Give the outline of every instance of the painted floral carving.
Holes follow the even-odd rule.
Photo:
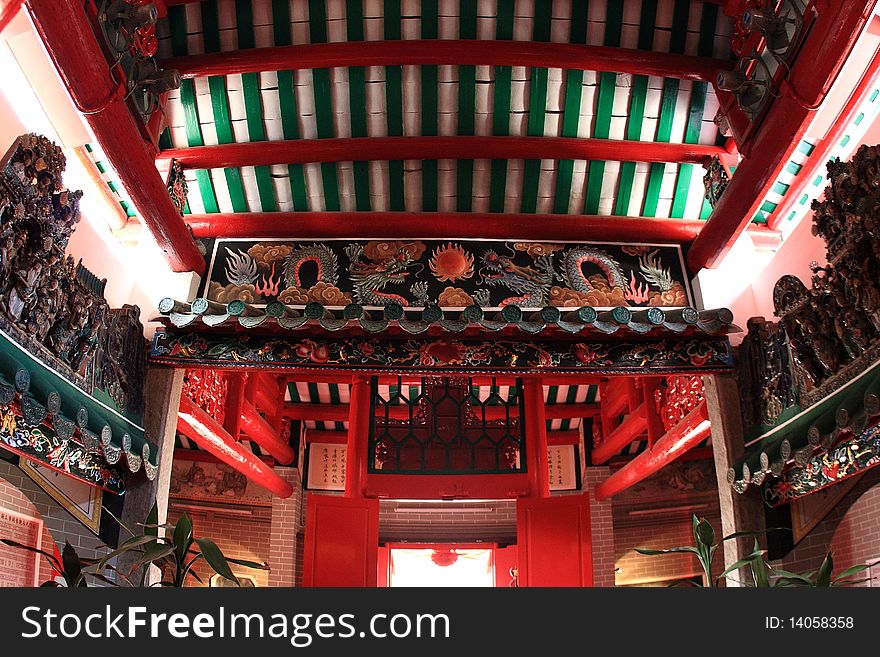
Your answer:
[[[377,337],[325,339],[309,338],[282,338],[254,335],[231,336],[159,333],[154,344],[153,359],[158,362],[248,363],[295,367],[321,365],[346,367],[488,369],[511,369],[534,370],[553,369],[581,371],[662,372],[727,371],[732,368],[732,356],[727,338],[669,340],[644,342],[620,341],[571,343],[546,341],[525,342],[508,340],[390,340]]]

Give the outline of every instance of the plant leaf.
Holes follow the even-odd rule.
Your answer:
[[[830,586],[837,587],[850,586],[870,581],[875,578],[863,578],[861,579],[855,579],[835,580]]]
[[[865,570],[869,569],[871,566],[867,564],[861,564],[859,565],[853,566],[838,574],[833,580],[836,581],[848,578],[856,574]]]
[[[107,569],[115,573],[117,577],[121,578],[130,588],[135,586],[131,579],[124,574],[118,569],[112,565],[107,564]]]
[[[831,583],[831,579],[833,567],[833,557],[831,552],[829,552],[821,564],[817,574],[815,586],[818,587],[829,587]]]
[[[176,553],[179,560],[183,561],[193,541],[193,530],[192,521],[185,512],[178,520],[172,536],[172,542],[176,549]]]
[[[814,586],[814,582],[811,577],[811,573],[796,573],[782,569],[774,568],[773,570],[773,574],[780,579],[796,581],[805,586]]]
[[[698,543],[708,547],[713,545],[715,541],[715,533],[711,524],[703,517],[696,526],[694,532],[695,538],[697,539]]]
[[[657,555],[677,553],[687,553],[698,554],[698,549],[692,546],[683,546],[673,548],[661,549],[635,548],[635,552],[646,555]]]
[[[722,538],[721,541],[722,543],[735,538],[759,536],[771,532],[781,530],[785,530],[792,531],[788,528],[782,527],[774,527],[762,530],[750,531],[743,531],[735,532]]]
[[[195,539],[200,548],[202,554],[207,562],[215,572],[226,578],[238,583],[237,579],[230,568],[226,558],[216,544],[209,539]]]
[[[149,564],[161,561],[170,555],[174,553],[174,546],[166,545],[157,543],[147,546],[144,550],[142,555],[134,562],[129,571],[129,574],[134,573],[137,569]]]
[[[733,572],[747,566],[752,566],[755,560],[759,559],[763,561],[763,551],[758,550],[753,552],[750,554],[739,560],[723,571],[716,579],[719,581],[732,572]]]
[[[99,573],[91,573],[92,576],[99,580],[112,586],[117,587],[118,585],[117,583],[111,580],[105,576]]]
[[[2,543],[12,547],[25,550],[42,555],[47,558],[55,571],[59,573],[59,574],[63,572],[63,568],[61,564],[53,554],[33,547],[18,543],[9,539],[0,539],[0,543]]]
[[[132,527],[114,514],[110,511],[104,507],[103,511],[105,512],[115,521],[131,535],[136,536],[137,534]]]
[[[98,570],[104,568],[110,560],[120,555],[130,551],[140,546],[156,542],[155,537],[144,535],[142,536],[134,536],[121,544],[117,549],[112,551],[106,555],[98,563]]]
[[[157,503],[154,503],[145,521],[143,534],[150,535],[154,537],[158,537],[158,508]]]
[[[81,575],[82,567],[79,556],[74,548],[66,540],[62,553],[62,561],[64,568],[62,573],[69,586],[78,586]]]
[[[269,571],[271,570],[267,562],[256,562],[238,559],[231,558],[227,557],[227,561],[235,564],[244,566],[250,568]]]
[[[40,585],[40,588],[51,588],[60,587],[59,583],[53,580],[50,580],[45,582]]]

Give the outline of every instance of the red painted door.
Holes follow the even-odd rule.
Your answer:
[[[518,499],[517,504],[519,586],[536,587],[564,587],[593,586],[592,549],[589,497],[586,493],[579,496],[566,496],[535,499]]]
[[[379,500],[375,499],[356,499],[310,494],[307,498],[303,587],[377,587]]]
[[[494,552],[495,578],[495,586],[498,588],[509,588],[517,586],[516,579],[518,552],[516,544],[503,548],[496,548]]]
[[[378,550],[377,586],[380,588],[390,588],[390,548],[386,546],[380,546]]]

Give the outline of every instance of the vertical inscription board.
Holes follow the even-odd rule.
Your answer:
[[[333,444],[311,443],[309,447],[309,454],[307,486],[311,490],[322,490],[343,491],[345,487],[345,471],[346,449],[344,445]]]
[[[551,491],[574,490],[578,488],[576,473],[576,450],[574,445],[548,446],[549,481]]]

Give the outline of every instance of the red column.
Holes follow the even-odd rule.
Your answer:
[[[366,483],[366,477],[369,457],[368,450],[368,442],[370,418],[370,379],[365,376],[353,376],[350,399],[349,425],[346,456],[346,470],[345,497],[363,497]]]
[[[549,478],[548,447],[547,440],[545,407],[542,381],[540,377],[525,378],[523,382],[526,419],[525,425],[526,457],[530,494],[533,497],[550,497]]]
[[[227,399],[223,425],[225,430],[231,435],[233,439],[238,440],[240,435],[242,408],[244,400],[245,382],[247,375],[243,373],[231,373],[227,375],[228,384]]]

